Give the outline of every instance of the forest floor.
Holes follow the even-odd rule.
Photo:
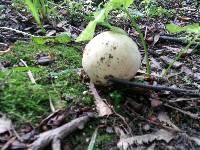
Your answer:
[[[190,93],[181,93],[129,87],[122,84],[115,84],[109,87],[104,87],[96,86],[96,89],[89,87],[89,80],[81,68],[82,51],[86,43],[81,43],[71,42],[66,44],[49,42],[44,44],[37,44],[30,40],[29,36],[10,30],[15,29],[34,35],[44,35],[36,24],[31,14],[26,12],[23,5],[9,0],[2,0],[0,3],[0,27],[8,27],[4,29],[0,28],[0,114],[0,149],[26,149],[32,143],[38,140],[37,135],[55,129],[59,129],[63,125],[81,117],[89,116],[86,120],[75,123],[77,129],[69,130],[73,133],[70,134],[61,141],[62,149],[67,150],[73,149],[78,150],[82,150],[87,149],[93,134],[98,133],[95,142],[95,149],[118,149],[122,140],[127,145],[131,144],[130,149],[154,149],[195,150],[200,149],[200,96]],[[159,15],[145,16],[138,20],[138,24],[142,30],[149,48],[151,69],[152,68],[151,79],[146,78],[145,69],[145,59],[142,60],[142,65],[134,79],[144,84],[157,85],[161,85],[166,87],[197,90],[200,90],[200,45],[190,47],[174,65],[164,77],[161,76],[165,68],[174,60],[177,55],[188,44],[175,39],[182,37],[187,37],[187,34],[171,34],[166,30],[165,25],[171,22],[182,26],[200,22],[200,6],[198,0],[193,0],[186,2],[176,0],[169,3],[165,2],[156,4],[171,11],[169,13],[163,12]],[[73,37],[77,37],[88,23],[89,17],[84,17],[88,14],[81,11],[81,7],[73,5],[77,11],[66,11],[63,5],[58,12],[59,15],[44,24],[48,36],[53,36],[63,32],[70,32]],[[114,12],[109,22],[124,29],[137,43],[144,59],[144,52],[138,34],[131,26],[130,22],[122,16],[116,17]],[[104,117],[97,117],[96,112],[95,97],[94,90],[96,90],[102,99],[106,99],[107,104],[113,111],[112,115]],[[97,33],[107,29],[99,27]],[[171,40],[165,37],[172,37],[176,40]],[[85,123],[84,127],[78,127]],[[52,149],[49,146],[45,149]]]

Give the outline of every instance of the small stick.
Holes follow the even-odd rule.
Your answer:
[[[23,140],[17,132],[13,126],[12,125],[12,130],[15,135],[16,138],[21,142],[23,142]]]
[[[118,83],[131,86],[134,87],[147,89],[157,91],[170,91],[174,93],[188,94],[191,95],[200,96],[200,91],[198,90],[191,90],[185,89],[175,88],[169,87],[158,85],[148,85],[139,83],[133,82],[127,80],[114,78],[110,78],[109,80],[114,83]]]
[[[9,149],[9,148],[16,139],[16,137],[12,137],[11,139],[7,141],[7,142],[1,149],[1,150],[5,150]]]
[[[163,105],[172,109],[176,109],[175,110],[180,112],[184,114],[189,116],[194,119],[200,119],[200,116],[198,114],[194,114],[190,112],[182,110],[173,106],[167,104],[163,104]]]
[[[30,79],[33,84],[36,84],[36,82],[31,71],[29,69],[27,73]],[[23,64],[24,66],[28,68],[27,64],[26,63],[26,62],[21,59],[20,60]]]
[[[200,98],[179,98],[175,99],[169,100],[169,103],[173,103],[187,101],[196,101],[200,100]]]
[[[17,33],[22,34],[26,36],[33,37],[34,35],[28,33],[15,29],[7,27],[0,27],[0,29],[8,30],[13,31]]]
[[[187,44],[189,43],[189,39],[188,41],[187,38],[178,38],[170,36],[162,35],[161,37],[160,35],[160,40],[168,41],[180,43]],[[199,47],[200,46],[200,42],[192,42],[193,43],[190,45],[195,46]]]
[[[63,125],[55,129],[50,130],[39,134],[38,139],[37,139],[31,144],[29,146],[28,150],[41,150],[45,148],[45,147],[51,143],[52,145],[53,150],[59,150],[61,149],[60,145],[60,141],[62,140],[69,135],[69,134],[78,129],[82,129],[87,122],[92,118],[94,118],[94,114],[93,113],[89,113],[85,116],[83,116],[75,119],[70,122]]]

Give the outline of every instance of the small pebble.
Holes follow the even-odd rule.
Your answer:
[[[112,133],[114,132],[112,127],[107,127],[106,130],[106,132],[111,134]]]
[[[143,127],[144,132],[145,131],[149,131],[150,129],[150,125],[149,124],[145,124]]]
[[[37,60],[37,63],[40,65],[48,65],[54,61],[49,57],[51,56],[43,56],[41,57]]]

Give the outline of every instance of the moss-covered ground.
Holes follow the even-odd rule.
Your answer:
[[[13,47],[10,52],[0,57],[0,62],[8,66],[5,70],[0,72],[0,80],[1,86],[0,91],[0,101],[1,111],[7,114],[13,121],[19,125],[25,122],[36,123],[38,122],[47,115],[51,112],[49,104],[49,100],[51,99],[55,107],[68,108],[67,100],[71,98],[75,100],[85,104],[90,105],[92,102],[91,97],[82,94],[87,88],[81,81],[77,72],[81,65],[81,52],[76,49],[62,45],[58,46],[45,46],[37,45],[33,43],[17,42]],[[39,65],[37,62],[38,57],[42,55],[48,55],[53,62],[51,64],[44,66]],[[37,84],[32,84],[26,72],[30,69],[33,74]],[[24,60],[27,64],[29,68],[21,67],[20,59]]]

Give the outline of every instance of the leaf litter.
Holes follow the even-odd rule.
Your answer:
[[[120,138],[120,139],[117,145],[119,149],[123,150],[127,150],[128,149],[130,145],[137,144],[141,145],[143,144],[147,144],[152,142],[156,140],[158,141],[163,140],[167,143],[168,143],[173,139],[175,138],[175,134],[166,130],[162,129],[159,129],[158,131],[148,134],[141,135],[125,138]]]
[[[12,129],[12,125],[13,127],[11,120],[7,118],[5,114],[1,113],[0,114],[1,118],[0,116],[0,134],[7,132],[10,132]]]

